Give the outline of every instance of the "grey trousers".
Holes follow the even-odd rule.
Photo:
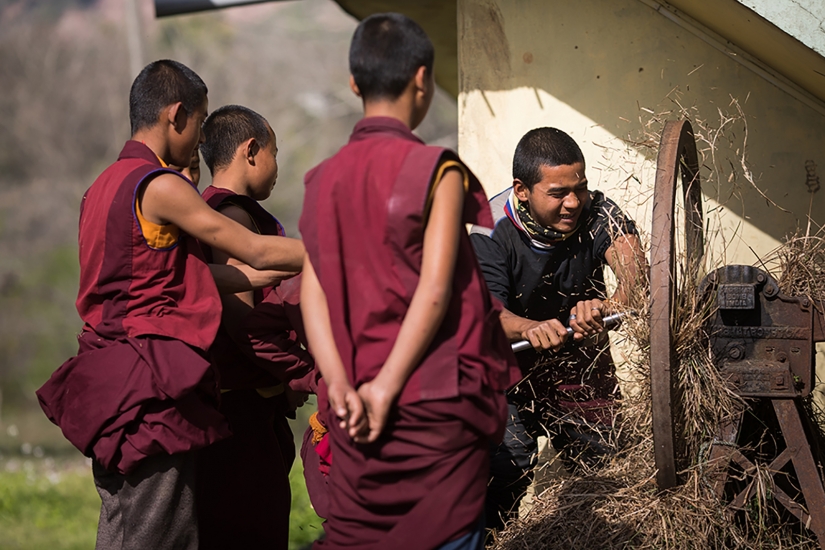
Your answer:
[[[97,461],[93,461],[93,474],[96,487],[102,502],[95,550],[198,550],[198,530],[194,499],[195,452],[171,455],[157,455],[145,459],[136,470],[126,475],[107,471]]]

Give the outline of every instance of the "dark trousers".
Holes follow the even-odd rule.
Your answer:
[[[471,532],[441,546],[436,550],[482,550],[484,547],[485,533],[485,522],[483,516],[476,524]]]
[[[537,457],[537,446],[536,439],[540,436],[548,436],[554,448],[558,451],[566,470],[573,472],[583,465],[589,468],[598,468],[607,457],[615,452],[612,430],[609,426],[588,421],[582,415],[534,400],[523,402],[516,396],[508,394],[508,417],[503,442],[491,448],[490,480],[485,501],[487,529],[501,529],[505,521],[517,516],[519,503],[533,480]]]
[[[485,502],[486,525],[488,529],[501,529],[505,520],[518,514],[518,503],[533,480],[533,470],[537,461],[537,445],[535,436],[529,433],[521,416],[518,405],[508,396],[508,416],[503,440],[499,445],[491,445],[490,475]]]
[[[95,484],[102,502],[95,550],[198,550],[198,529],[194,503],[195,462],[194,451],[172,455],[156,455],[144,459],[133,472],[126,475],[107,471],[97,461],[93,461],[93,473]]]

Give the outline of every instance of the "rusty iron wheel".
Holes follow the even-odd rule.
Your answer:
[[[653,432],[658,487],[663,491],[678,484],[676,446],[674,426],[676,398],[674,380],[676,361],[673,338],[676,278],[675,246],[677,177],[681,175],[681,186],[684,199],[684,255],[688,259],[684,276],[697,278],[704,250],[701,192],[696,145],[691,125],[687,120],[666,122],[662,134],[657,163],[652,220],[650,284],[651,288],[650,321],[650,362]]]

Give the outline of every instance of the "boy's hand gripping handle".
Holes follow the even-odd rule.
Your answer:
[[[619,325],[622,319],[627,316],[635,313],[635,311],[632,310],[628,311],[616,313],[603,318],[602,321],[605,328],[610,329],[614,328]],[[511,346],[513,352],[516,353],[524,351],[533,348],[532,344],[526,340],[515,342]],[[567,326],[567,331],[568,337],[572,337],[574,330]]]

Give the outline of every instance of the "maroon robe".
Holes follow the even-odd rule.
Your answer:
[[[465,232],[461,233],[450,304],[435,338],[404,387],[383,434],[375,444],[357,445],[333,422],[329,422],[333,461],[329,476],[330,497],[325,540],[316,545],[320,548],[435,548],[470,532],[482,513],[487,480],[489,444],[501,438],[506,412],[503,391],[519,377],[516,363],[499,322],[500,307],[492,301]],[[419,280],[427,202],[437,169],[444,161],[455,161],[464,169],[468,184],[462,221],[492,227],[492,218],[482,187],[450,150],[425,146],[404,124],[392,118],[365,118],[356,125],[348,145],[306,175],[306,192],[300,227],[308,253],[327,299],[333,335],[349,379],[355,388],[375,377],[393,346]],[[319,408],[326,410],[329,404],[320,393]]]
[[[259,303],[243,320],[243,331],[249,340],[249,347],[244,350],[256,366],[267,371],[280,380],[288,384],[294,392],[317,393],[317,381],[321,377],[310,354],[306,351],[307,343],[300,310],[300,288],[301,274],[282,282]]]
[[[254,292],[255,308],[244,321],[243,332],[248,334],[249,341],[240,346],[222,326],[210,350],[210,357],[218,369],[221,389],[252,389],[273,386],[283,382],[302,391],[310,391],[299,383],[293,384],[292,379],[302,379],[304,384],[309,384],[309,380],[303,380],[313,371],[314,361],[301,345],[300,336],[296,329],[302,331],[298,299],[300,291],[299,276],[280,283],[279,288],[269,287]],[[236,194],[230,190],[209,186],[203,192],[203,197],[210,206],[215,209],[229,204],[237,206],[249,214],[257,231],[265,235],[285,235],[282,225],[254,199]],[[212,259],[211,247],[201,245],[208,262]]]
[[[143,144],[128,140],[117,161],[102,173],[82,199],[79,232],[80,288],[76,306],[85,326],[79,337],[79,354],[62,365],[37,393],[43,411],[79,450],[113,472],[128,473],[145,457],[161,453],[173,454],[201,448],[229,435],[225,421],[216,409],[217,397],[214,373],[204,355],[219,326],[221,305],[215,284],[196,242],[181,232],[172,246],[154,249],[148,245],[136,216],[135,201],[140,185],[161,173],[181,174],[163,167],[155,154]]]
[[[294,439],[285,415],[286,402],[283,393],[266,399],[255,390],[290,383],[295,377],[306,384],[315,371],[313,359],[301,346],[282,295],[287,293],[271,287],[255,293],[253,310],[244,321],[244,328],[252,331],[248,342],[235,341],[222,325],[209,354],[220,374],[220,384],[223,391],[220,410],[230,422],[232,436],[201,451],[198,456],[196,501],[199,523],[200,549],[255,548],[287,549],[291,495],[288,474],[295,457]],[[222,188],[210,186],[203,191],[203,198],[215,209],[228,204],[236,205],[248,213],[259,234],[284,235],[282,225],[253,199]],[[204,245],[204,255],[211,260],[212,250]],[[298,297],[292,285],[290,296]],[[297,299],[291,307],[298,308]]]

